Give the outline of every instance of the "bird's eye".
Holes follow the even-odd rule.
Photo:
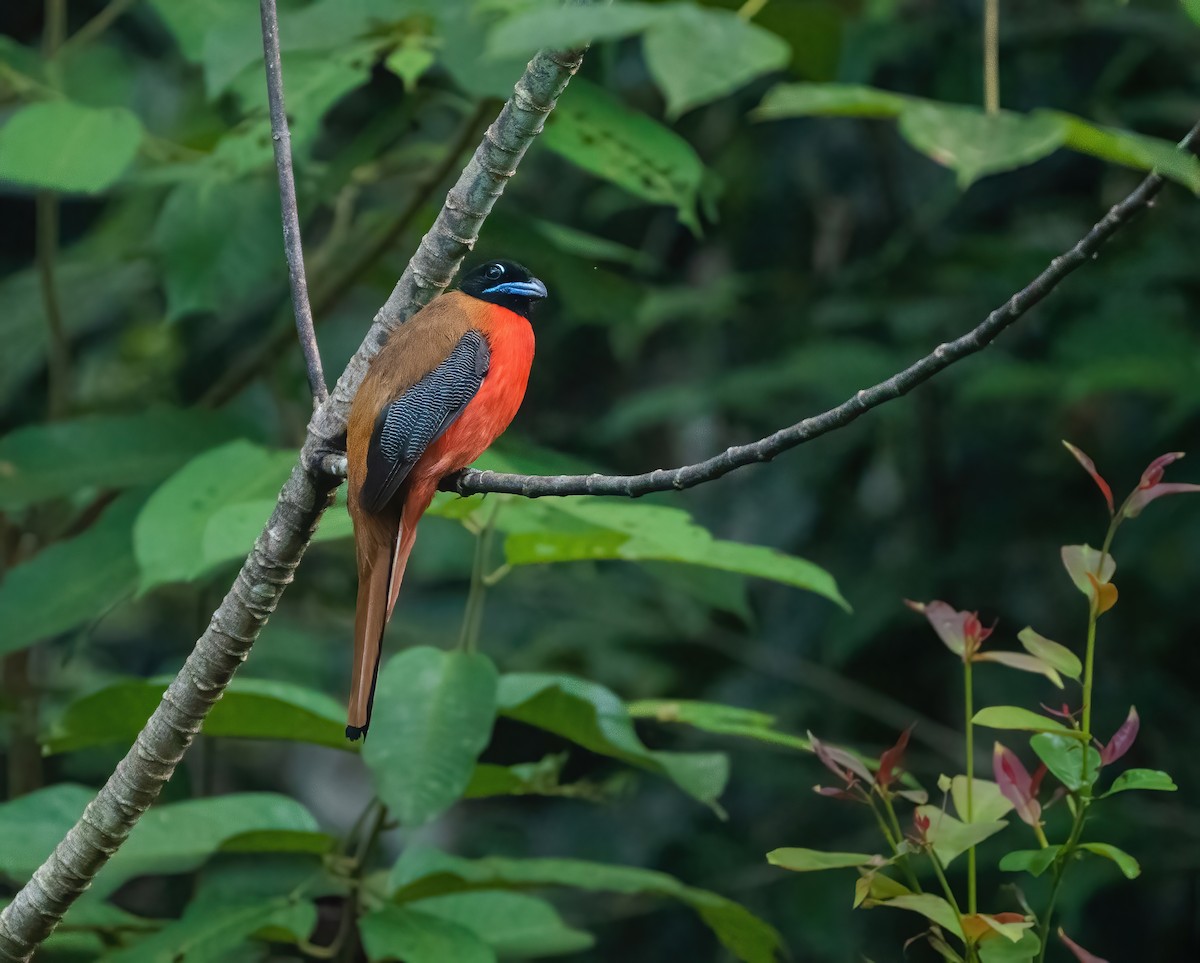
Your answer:
[[[489,266],[486,272],[486,276],[492,280],[500,278],[504,274],[504,270],[499,264],[494,264]]]

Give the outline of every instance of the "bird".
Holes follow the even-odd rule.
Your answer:
[[[348,509],[353,522],[358,574],[353,666],[345,736],[352,741],[367,735],[382,652],[383,633],[393,611],[420,520],[444,477],[469,466],[508,428],[524,399],[534,354],[535,340],[530,318],[535,305],[547,297],[547,286],[521,265],[509,260],[492,260],[467,272],[458,288],[437,297],[391,333],[370,363],[350,408],[346,437]]]

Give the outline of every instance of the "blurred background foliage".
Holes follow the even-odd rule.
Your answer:
[[[512,884],[556,884],[550,905],[523,892],[446,895],[372,916],[362,935],[372,958],[469,959],[577,952],[577,959],[725,959],[689,906],[729,941],[764,936],[712,893],[736,900],[776,927],[798,960],[898,959],[918,917],[851,911],[851,880],[780,872],[762,854],[783,844],[855,851],[876,846],[854,813],[810,793],[819,767],[779,734],[776,745],[726,734],[769,725],[752,712],[676,726],[642,700],[700,699],[772,715],[777,733],[814,733],[876,754],[915,718],[910,765],[926,784],[961,767],[955,735],[960,670],[900,599],[940,597],[998,620],[1001,637],[1027,625],[1077,644],[1084,614],[1058,560],[1058,545],[1103,537],[1102,502],[1058,440],[1078,442],[1120,491],[1155,454],[1194,447],[1200,420],[1200,207],[1173,183],[1154,207],[996,345],[910,395],[799,451],[683,494],[626,504],[443,500],[425,524],[389,644],[393,656],[365,765],[338,735],[348,672],[355,570],[343,507],[334,507],[273,621],[156,810],[46,951],[45,959],[191,959],[201,941],[224,959],[297,958],[303,936],[330,941],[345,886],[313,866],[370,808],[376,786],[407,825],[384,831],[367,892],[433,896],[427,881],[489,873]],[[1162,143],[1103,135],[1111,126],[1174,142],[1197,118],[1200,32],[1175,0],[1011,0],[1003,5],[1001,94],[1008,109],[1064,111],[1099,127],[1033,114],[1001,132],[900,112],[893,100],[845,86],[776,88],[779,82],[865,86],[957,104],[980,104],[980,4],[918,0],[782,0],[718,3],[631,6],[613,20],[486,225],[476,254],[518,257],[545,279],[553,296],[536,317],[538,356],[525,406],[493,465],[635,471],[693,461],[831,406],[974,325],[1072,243],[1143,175],[1136,167],[1163,161]],[[0,824],[0,871],[17,883],[31,873],[125,749],[228,586],[301,442],[310,404],[286,291],[256,5],[239,0],[54,1],[0,9],[0,489],[6,569],[0,591],[8,799]],[[576,22],[524,0],[293,0],[281,3],[283,55],[310,281],[327,375],[341,371],[530,52]],[[1112,732],[1133,702],[1144,719],[1135,764],[1172,772],[1179,794],[1126,794],[1105,810],[1103,833],[1143,862],[1136,884],[1106,865],[1077,875],[1060,903],[1067,931],[1109,959],[1195,959],[1200,952],[1200,719],[1196,708],[1200,512],[1183,498],[1154,507],[1116,543],[1121,602],[1102,624],[1096,731]],[[389,784],[432,764],[385,737],[415,693],[403,659],[435,671],[458,637],[480,531],[512,567],[485,598],[478,656],[464,685],[495,689],[499,716],[480,757],[451,759],[467,801],[412,799]],[[1060,702],[1044,679],[981,669],[976,704]],[[524,857],[566,857],[661,870],[709,894],[656,877],[522,863]],[[1015,908],[1009,873],[982,881],[995,909]],[[1181,163],[1172,178],[1195,187],[1195,169]],[[467,868],[456,857],[512,857]]]

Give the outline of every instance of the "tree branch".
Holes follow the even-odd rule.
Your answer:
[[[133,746],[73,828],[0,915],[0,960],[26,961],[126,837],[169,778],[278,603],[332,495],[337,480],[320,471],[321,457],[344,429],[350,402],[364,375],[367,363],[391,331],[445,287],[474,243],[482,223],[581,62],[583,51],[538,54],[531,62],[447,199],[446,203],[329,399],[314,413],[303,457],[283,487],[272,515],[223,602]]]
[[[260,9],[266,79],[275,161],[278,173],[285,255],[288,263],[290,286],[297,334],[304,356],[314,408],[323,403],[328,397],[309,299],[301,239],[291,151],[290,134],[286,112],[282,74],[277,12],[275,0],[260,0]]]
[[[685,489],[715,480],[743,466],[772,460],[781,453],[849,424],[871,409],[902,396],[951,365],[983,349],[1092,256],[1119,229],[1150,204],[1165,183],[1159,175],[1151,173],[1127,197],[1108,211],[1072,248],[1052,260],[1048,267],[972,330],[953,341],[937,346],[934,351],[887,379],[857,393],[838,406],[784,428],[757,441],[729,449],[702,462],[635,475],[579,475],[533,476],[489,471],[467,470],[445,479],[441,487],[464,496],[489,492],[527,496],[608,495],[635,497],[654,492]],[[1188,149],[1200,141],[1200,123],[1179,144]]]

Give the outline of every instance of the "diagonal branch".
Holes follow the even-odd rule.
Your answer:
[[[315,467],[343,430],[352,398],[365,373],[367,362],[394,328],[445,287],[476,240],[481,225],[582,60],[583,51],[537,54],[447,198],[446,203],[329,399],[313,415],[304,457],[283,487],[270,518],[227,595],[125,758],[52,854],[0,915],[0,960],[27,961],[112,854],[121,846],[140,816],[152,804],[277,605],[303,555],[338,482]]]
[[[277,10],[275,0],[260,0],[260,8],[266,78],[275,162],[278,171],[285,256],[288,264],[291,294],[298,338],[304,355],[309,385],[314,407],[323,403],[328,396],[309,298],[300,231],[288,122],[286,112],[282,74]]]
[[[699,463],[633,475],[579,475],[533,476],[489,471],[467,470],[445,480],[441,488],[464,495],[492,492],[526,496],[609,495],[636,497],[654,492],[686,489],[717,479],[743,466],[769,461],[784,452],[847,425],[872,409],[902,396],[956,362],[982,350],[1092,256],[1118,230],[1149,205],[1164,185],[1163,177],[1151,173],[1122,201],[1114,206],[1072,248],[1052,260],[1048,267],[972,330],[953,341],[939,345],[932,352],[891,377],[859,392],[838,406],[784,428],[758,441],[734,447]],[[1179,145],[1186,150],[1200,142],[1200,124],[1196,125]]]

